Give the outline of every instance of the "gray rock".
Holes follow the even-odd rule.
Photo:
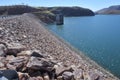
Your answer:
[[[39,57],[44,58],[44,56],[40,51],[36,50],[34,50],[31,55],[31,56],[35,57]]]
[[[0,57],[0,62],[4,64],[6,63],[6,58],[4,57]]]
[[[6,51],[7,49],[5,45],[4,44],[0,44],[0,56],[6,56]]]
[[[28,63],[27,64],[27,68],[34,69],[35,70],[39,70],[52,71],[53,69],[54,64],[53,66],[52,62],[49,61],[49,60],[37,57],[31,57]]]
[[[18,43],[9,43],[11,44],[7,44],[7,53],[8,55],[12,55],[17,56],[18,53],[25,50],[25,47],[22,45]]]
[[[66,71],[62,74],[63,79],[66,80],[74,80],[74,76],[73,73]]]
[[[91,71],[89,72],[90,80],[99,80],[100,76],[99,74],[93,71]]]
[[[3,28],[0,27],[0,37],[1,39],[4,35],[4,32]]]

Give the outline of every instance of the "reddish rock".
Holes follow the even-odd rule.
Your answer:
[[[0,68],[3,68],[5,66],[4,63],[0,62]]]
[[[17,57],[15,58],[14,58],[8,62],[7,67],[7,68],[11,69],[18,70],[22,69],[26,61],[26,59],[24,58]]]
[[[7,55],[6,60],[9,61],[14,59],[15,57],[12,55]]]
[[[64,67],[64,66],[60,64],[61,65],[54,65],[56,75],[59,76],[60,76],[66,71],[74,72],[72,71],[74,70],[70,67]]]
[[[24,73],[18,72],[19,80],[28,80],[29,79],[29,75],[26,73]]]

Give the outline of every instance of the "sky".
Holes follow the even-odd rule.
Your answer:
[[[49,7],[56,6],[78,6],[91,9],[91,10],[96,11],[100,9],[108,7],[114,5],[120,5],[120,0],[0,0],[0,6],[8,5],[12,5],[23,4],[37,7],[38,6],[45,6]]]

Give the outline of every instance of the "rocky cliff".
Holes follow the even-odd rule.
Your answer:
[[[107,8],[102,9],[96,12],[96,14],[120,14],[120,5],[114,5],[116,6],[111,6]]]

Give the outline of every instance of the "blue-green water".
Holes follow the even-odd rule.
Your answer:
[[[75,47],[81,51],[86,55],[90,57],[91,59],[95,61],[100,65],[112,72],[112,73],[116,75],[120,78],[120,15],[95,15],[97,16],[89,17],[65,17],[65,22],[63,26],[58,26],[54,24],[52,25],[48,25],[47,28],[48,28],[55,33],[61,37]]]

